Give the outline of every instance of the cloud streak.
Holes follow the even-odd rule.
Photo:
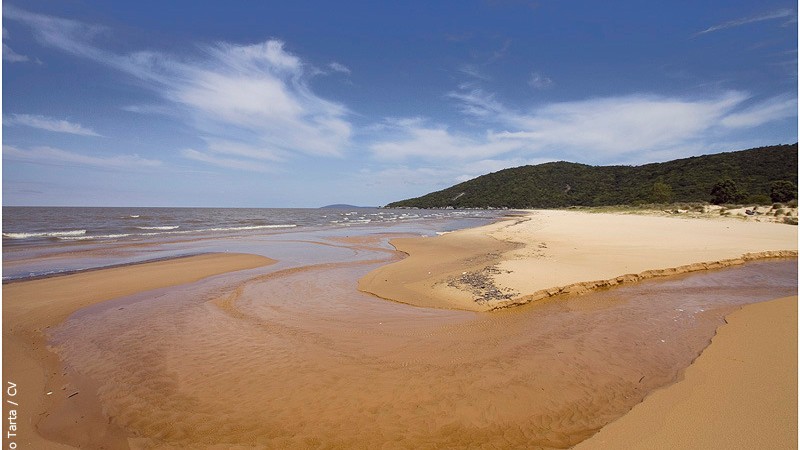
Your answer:
[[[539,72],[533,72],[529,80],[529,85],[536,89],[540,90],[550,88],[554,83],[552,79],[544,75]]]
[[[163,161],[143,158],[136,154],[130,155],[98,156],[93,156],[46,146],[27,149],[22,149],[14,146],[3,145],[3,160],[19,161],[45,165],[70,165],[123,170],[154,168],[161,167]]]
[[[795,11],[788,9],[782,9],[748,17],[733,20],[720,24],[712,26],[695,34],[697,36],[726,29],[733,28],[752,23],[784,18],[795,16]]]
[[[13,63],[18,62],[27,62],[31,60],[28,56],[22,55],[17,53],[12,49],[3,41],[2,48],[2,59],[9,62]],[[4,28],[2,28],[2,38],[5,42],[9,37],[8,31]]]
[[[347,119],[348,111],[344,106],[317,96],[307,83],[313,72],[299,57],[287,51],[283,42],[275,39],[248,45],[240,45],[223,42],[200,47],[200,52],[191,56],[177,56],[155,51],[141,51],[125,54],[114,53],[95,43],[96,37],[108,33],[107,29],[70,20],[36,14],[8,6],[4,11],[5,18],[27,24],[41,43],[115,69],[143,82],[145,86],[159,94],[178,115],[202,136],[222,144],[180,153],[190,159],[229,168],[244,168],[253,160],[277,159],[275,155],[287,156],[298,153],[321,157],[342,157],[349,143],[353,128]],[[247,143],[249,151],[229,151],[243,142]]]
[[[610,162],[623,163],[639,162],[650,158],[681,157],[686,148],[715,148],[714,143],[737,131],[796,116],[797,100],[793,95],[786,94],[755,102],[746,92],[730,91],[699,99],[692,99],[643,94],[598,98],[579,101],[549,103],[521,112],[505,106],[491,93],[475,89],[470,91],[457,91],[449,94],[463,114],[484,124],[486,132],[463,133],[444,126],[431,125],[419,118],[394,120],[384,125],[382,139],[369,147],[373,156],[380,160],[401,162],[414,161],[447,161],[458,164],[490,159],[494,160],[567,159],[583,162],[606,164]]]
[[[11,114],[3,118],[3,125],[10,126],[21,125],[58,133],[64,133],[85,136],[92,136],[99,137],[102,136],[93,130],[85,127],[79,124],[63,120],[55,119],[39,115],[19,114]]]
[[[351,74],[351,69],[346,66],[343,64],[336,62],[332,62],[327,66],[331,69],[336,72],[343,73],[349,75]]]
[[[14,63],[15,62],[26,62],[31,60],[28,56],[18,54],[12,49],[3,42],[2,49],[2,59],[6,61]]]

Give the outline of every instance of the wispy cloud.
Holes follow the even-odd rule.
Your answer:
[[[784,94],[767,99],[732,113],[725,116],[721,122],[724,126],[732,128],[745,128],[758,126],[772,121],[792,117],[796,115],[798,110],[798,101],[796,95]]]
[[[491,56],[488,62],[491,63],[498,61],[504,58],[508,55],[512,43],[512,39],[506,39],[503,44],[500,48],[492,52]]]
[[[271,172],[275,170],[272,167],[265,164],[242,160],[218,156],[211,153],[198,151],[191,149],[185,149],[181,151],[182,156],[189,159],[199,161],[220,167],[246,171],[263,172]]]
[[[13,63],[18,62],[27,62],[31,60],[28,56],[22,55],[17,53],[4,42],[10,38],[9,34],[6,28],[2,28],[2,38],[3,42],[2,47],[2,59],[9,62]]]
[[[521,112],[505,106],[493,94],[476,89],[450,93],[461,112],[482,121],[490,131],[480,138],[474,136],[470,148],[475,151],[465,154],[480,154],[483,148],[485,157],[496,155],[495,148],[519,155],[559,155],[583,162],[599,162],[640,160],[648,154],[659,155],[704,143],[710,145],[714,139],[734,131],[758,126],[777,120],[796,117],[797,109],[796,96],[787,94],[753,103],[750,94],[738,91],[729,91],[704,98],[681,98],[642,94],[591,99],[579,101],[549,103]],[[414,145],[426,149],[426,142],[419,142],[424,135],[416,132]]]
[[[484,90],[467,85],[462,85],[462,89],[456,91],[452,91],[447,94],[448,97],[458,100],[458,106],[462,113],[477,117],[484,117],[502,115],[507,113],[506,108],[499,102],[495,98],[493,94],[487,93]]]
[[[789,9],[781,9],[778,10],[733,20],[716,25],[710,27],[695,34],[695,36],[731,28],[737,27],[748,24],[776,19],[796,17],[796,11]]]
[[[475,79],[483,81],[490,81],[491,77],[483,73],[476,65],[472,64],[463,64],[458,70],[462,73],[467,75]]]
[[[2,49],[2,56],[3,60],[14,63],[15,62],[25,62],[30,61],[29,56],[21,55],[17,53],[4,43],[3,42]]]
[[[495,133],[495,138],[522,139],[531,148],[539,150],[558,148],[573,154],[580,154],[584,158],[591,156],[617,157],[630,152],[645,152],[679,144],[698,137],[715,125],[747,97],[744,93],[730,92],[710,99],[693,100],[647,95],[636,95],[547,104],[528,114],[509,112],[499,118],[501,124],[506,126],[508,130]]]
[[[346,66],[343,64],[333,61],[335,62],[331,62],[328,66],[329,68],[336,72],[343,73],[348,75],[351,74],[351,69]]]
[[[136,154],[130,155],[98,156],[93,156],[46,146],[23,149],[13,146],[3,145],[3,160],[21,161],[44,165],[66,165],[85,166],[101,168],[126,170],[148,168],[157,168],[163,164],[160,160],[149,159],[143,158]]]
[[[529,80],[529,85],[536,89],[540,90],[550,88],[554,84],[553,80],[549,77],[539,72],[533,72]]]
[[[341,157],[348,145],[352,128],[346,117],[349,113],[346,107],[318,96],[311,89],[308,83],[313,71],[297,56],[287,51],[282,41],[274,40],[248,45],[240,45],[224,42],[203,46],[198,54],[177,56],[155,51],[142,51],[126,54],[118,54],[102,47],[94,38],[108,32],[106,28],[28,12],[17,8],[5,7],[4,18],[28,24],[39,41],[44,44],[113,68],[137,79],[161,96],[170,107],[180,113],[183,120],[196,129],[199,135],[210,136],[215,142],[248,143],[251,152],[224,152],[229,158],[219,158],[220,149],[232,147],[223,145],[181,153],[191,159],[230,168],[244,168],[252,159],[263,160],[278,154],[290,155],[296,153],[327,157]]]
[[[444,187],[504,168],[562,160],[596,164],[638,164],[655,161],[663,161],[697,154],[734,149],[757,143],[732,141],[737,131],[797,116],[796,96],[788,94],[758,101],[745,92],[729,91],[701,98],[684,98],[641,94],[588,99],[580,101],[547,103],[519,111],[501,102],[494,93],[468,86],[448,94],[460,112],[469,118],[470,129],[462,130],[432,122],[421,117],[392,118],[370,128],[377,138],[369,147],[374,162],[385,166],[365,173],[380,180],[375,182],[384,188],[416,195],[419,186]]]
[[[430,125],[420,119],[396,120],[381,133],[387,138],[369,146],[373,156],[380,160],[397,162],[410,160],[425,161],[443,161],[484,159],[489,157],[503,154],[519,148],[519,143],[503,139],[494,139],[487,135],[481,138],[475,138],[465,134],[456,133],[441,125]]]
[[[19,114],[11,114],[3,118],[3,125],[10,126],[21,125],[40,129],[53,132],[64,133],[86,136],[102,136],[93,130],[76,123],[70,122],[66,120],[55,119],[39,115]]]

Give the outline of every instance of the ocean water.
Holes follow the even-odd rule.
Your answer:
[[[485,224],[502,215],[503,211],[473,210],[424,210],[365,208],[338,209],[232,208],[150,208],[62,207],[3,207],[2,230],[3,256],[3,281],[34,277],[209,251],[229,251],[231,242],[285,234],[299,235],[312,231],[332,233],[373,233],[380,232],[431,235],[436,233]],[[243,249],[238,245],[240,251],[258,253],[258,245]]]

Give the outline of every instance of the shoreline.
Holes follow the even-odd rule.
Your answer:
[[[2,279],[2,285],[6,285],[15,283],[47,279],[65,276],[80,274],[109,269],[122,268],[126,267],[181,259],[214,254],[214,252],[198,252],[173,256],[169,256],[153,258],[140,261],[126,262],[101,266],[91,267],[79,269],[70,269],[59,272],[54,272],[14,278]]]
[[[508,218],[486,226],[462,230],[431,238],[394,239],[390,242],[397,250],[409,256],[398,262],[381,267],[359,279],[359,290],[385,299],[418,306],[484,312],[521,305],[557,295],[582,293],[645,279],[731,266],[753,260],[797,257],[797,228],[785,224],[737,221],[723,218],[703,220],[658,216],[629,215],[557,210],[527,211],[525,216]]]
[[[103,416],[100,406],[91,395],[80,396],[81,380],[74,380],[61,370],[61,360],[49,349],[45,330],[60,324],[73,313],[83,308],[109,300],[151,290],[195,282],[216,275],[270,265],[277,261],[257,255],[217,253],[191,256],[97,270],[62,276],[3,284],[3,379],[17,385],[16,408],[18,423],[17,443],[34,447],[45,445],[49,448],[72,448],[58,443],[70,430],[58,430],[60,426],[80,420],[92,424],[81,429],[92,429],[93,436],[69,436],[66,440],[76,442],[91,440],[127,444],[122,430],[113,428]],[[10,404],[4,404],[4,414],[9,417]],[[67,408],[65,404],[67,399],[78,404]],[[42,429],[44,420],[56,421]]]
[[[742,448],[797,448],[797,306],[798,296],[791,296],[742,306],[725,317],[725,324],[718,327],[710,343],[683,372],[679,380],[653,392],[623,416],[605,426],[597,433],[573,448],[581,450],[612,448],[694,448],[717,449]]]

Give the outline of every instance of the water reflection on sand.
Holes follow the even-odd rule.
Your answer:
[[[430,448],[434,447],[507,448],[564,448],[581,441],[640,402],[647,393],[674,380],[706,346],[725,315],[740,305],[797,293],[797,261],[758,262],[735,268],[646,282],[582,296],[555,299],[493,314],[419,308],[383,300],[356,291],[356,280],[379,265],[398,258],[381,234],[350,238],[321,232],[258,243],[262,253],[283,261],[255,273],[219,277],[195,284],[110,302],[81,311],[51,333],[53,345],[69,367],[100,385],[98,397],[111,422],[128,430],[132,447],[249,447]]]

